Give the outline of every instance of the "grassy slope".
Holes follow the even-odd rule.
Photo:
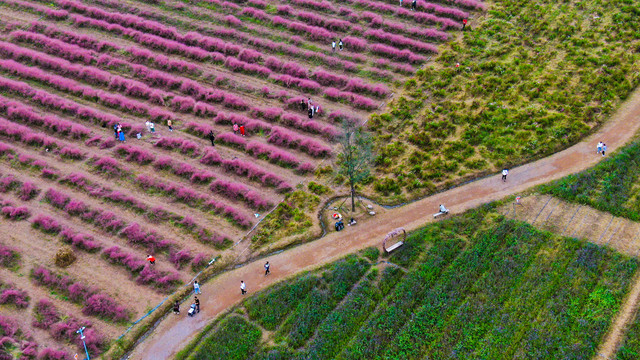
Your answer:
[[[572,144],[600,125],[639,83],[640,0],[590,1],[500,0],[490,3],[488,12],[470,21],[471,28],[459,39],[441,48],[441,52],[432,66],[418,72],[417,81],[409,80],[404,84],[404,93],[393,101],[388,112],[371,118],[369,124],[376,137],[378,154],[377,163],[378,177],[371,183],[375,192],[392,200],[418,196],[433,191],[436,186],[450,185],[460,180],[544,156]]]
[[[579,173],[561,179],[540,187],[540,191],[566,200],[583,204],[620,216],[636,221],[640,221],[640,188],[637,181],[640,176],[640,140],[637,140],[615,153],[610,155],[596,166]]]
[[[639,262],[602,247],[541,232],[528,225],[507,220],[485,208],[426,227],[412,234],[407,245],[388,259],[409,269],[407,273],[391,266],[381,270],[368,264],[364,258],[353,255],[312,273],[307,273],[249,298],[244,302],[248,321],[274,331],[269,341],[253,348],[253,359],[351,359],[400,358],[407,359],[438,358],[478,358],[505,359],[515,357],[549,359],[565,358],[588,359],[593,355],[621,301]],[[219,348],[224,340],[223,326],[206,335],[187,359],[201,358],[206,350]],[[250,339],[237,339],[241,343],[253,343],[256,336],[250,332]]]

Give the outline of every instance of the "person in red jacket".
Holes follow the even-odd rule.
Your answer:
[[[245,129],[244,125],[241,125],[239,129],[240,131],[241,136],[245,136]]]
[[[467,24],[467,19],[463,19],[463,26],[462,30],[464,30]]]
[[[148,255],[147,260],[148,262],[149,260],[149,263],[153,265],[154,264],[155,264],[156,259],[152,255]]]

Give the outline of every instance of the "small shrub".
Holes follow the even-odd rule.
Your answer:
[[[58,250],[55,255],[54,260],[55,264],[59,267],[67,267],[74,263],[77,259],[77,258],[72,249],[68,247],[63,247]]]

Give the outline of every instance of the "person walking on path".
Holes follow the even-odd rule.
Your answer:
[[[148,260],[151,265],[154,265],[156,260],[152,255],[148,255],[147,258],[147,262]]]
[[[462,20],[463,24],[462,30],[464,31],[467,24],[467,20],[466,18]]]
[[[196,295],[199,294],[201,294],[200,286],[197,280],[196,280],[193,285],[194,287],[194,291]]]
[[[246,288],[246,284],[241,279],[241,286],[240,284],[241,294],[244,295],[247,293]]]
[[[244,125],[240,125],[239,129],[240,133],[241,136],[245,136],[245,129]]]
[[[603,158],[605,155],[605,151],[606,153],[607,148],[606,144],[603,143],[602,148],[602,154]]]
[[[180,305],[178,301],[177,300],[174,304],[173,308],[174,314],[179,315],[180,311]]]
[[[602,151],[603,142],[600,141],[597,145],[597,154],[600,154]]]
[[[339,39],[339,44],[338,42],[339,48],[339,50],[342,51],[343,49],[343,43],[342,39]]]
[[[197,296],[195,298],[196,312],[199,313],[200,311],[200,301]]]
[[[265,276],[269,275],[270,271],[270,265],[268,261],[267,261],[264,266],[265,270]]]
[[[403,4],[403,0],[399,0],[399,4],[401,8]]]
[[[209,138],[211,142],[211,146],[215,146],[214,140],[215,142],[215,136],[212,130],[208,133],[208,138]]]
[[[172,120],[170,119],[167,120],[167,125],[171,133],[173,131],[172,122]]]
[[[332,52],[335,52],[336,48],[336,44],[335,40],[333,40],[331,45],[332,47]]]
[[[417,0],[412,0],[411,6],[411,10],[414,11],[416,10],[417,6]]]
[[[506,168],[502,170],[502,178],[503,182],[506,182],[507,176],[509,171]]]

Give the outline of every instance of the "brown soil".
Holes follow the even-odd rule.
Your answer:
[[[250,293],[258,291],[301,271],[311,269],[368,246],[379,246],[386,233],[397,227],[414,230],[433,220],[432,214],[436,212],[438,204],[445,204],[455,214],[473,208],[490,201],[501,199],[509,195],[522,193],[529,188],[585,169],[597,163],[602,158],[593,154],[593,148],[598,139],[605,139],[613,151],[631,140],[640,126],[640,90],[636,90],[609,121],[598,131],[580,143],[546,158],[512,169],[506,183],[500,182],[500,175],[491,176],[420,200],[375,216],[366,226],[347,227],[343,232],[332,232],[320,239],[272,256],[252,262],[240,268],[224,273],[203,286],[205,295],[201,298],[203,311],[201,316],[195,318],[179,317],[169,317],[160,323],[152,334],[134,349],[132,359],[149,359],[168,358],[182,347],[212,319],[226,309],[242,301],[239,289],[240,279],[246,282]],[[265,277],[262,272],[262,265],[267,259],[272,265],[272,275]],[[581,221],[583,217],[576,216],[573,221]]]

